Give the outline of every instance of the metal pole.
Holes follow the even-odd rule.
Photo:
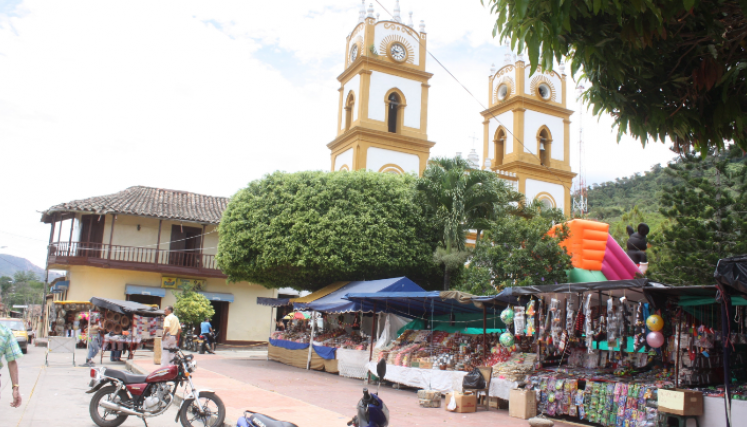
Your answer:
[[[307,362],[307,368],[305,369],[309,370],[311,361],[313,346],[313,342],[315,333],[316,319],[316,311],[312,312],[311,317],[310,317],[312,322],[310,338]]]
[[[373,361],[372,360],[372,357],[374,342],[375,327],[376,309],[376,302],[373,303],[373,308],[372,325],[370,342],[369,349],[369,362]],[[361,322],[362,320],[362,311],[361,313]]]
[[[676,318],[677,320],[677,331],[675,347],[676,351],[675,379],[675,388],[679,388],[679,376],[680,354],[681,327],[681,311]]]
[[[273,311],[273,307],[271,307],[270,310],[271,319],[271,323],[270,326],[271,326],[270,330],[270,334],[268,338],[268,345],[269,343],[269,339],[271,338],[273,330],[274,322]],[[269,360],[269,350],[267,353],[267,360]]]
[[[485,305],[483,305],[483,348],[484,354],[487,354],[488,349],[487,340],[487,331],[486,333],[487,326],[487,309]]]

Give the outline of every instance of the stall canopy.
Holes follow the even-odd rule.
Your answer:
[[[421,318],[454,314],[484,314],[483,306],[491,315],[497,313],[510,303],[517,302],[515,297],[477,297],[465,293],[453,291],[432,291],[430,292],[390,292],[368,293],[349,293],[346,297],[349,301],[357,302],[366,311],[372,311],[375,302],[377,312],[386,312],[409,318]],[[477,301],[478,298],[484,298],[484,301]]]
[[[260,305],[274,307],[280,307],[292,305],[291,300],[287,298],[275,298],[257,297],[257,304]]]
[[[327,313],[366,312],[373,312],[373,306],[356,301],[346,299],[346,295],[359,293],[372,294],[384,292],[396,292],[400,293],[421,292],[426,292],[423,288],[416,284],[406,277],[395,278],[369,281],[360,281],[350,282],[324,297],[308,303],[299,303],[298,300],[294,300],[294,308],[299,309],[309,309]],[[384,311],[377,309],[377,312]]]
[[[292,299],[290,300],[294,304],[305,304],[310,303],[324,297],[341,288],[345,286],[351,282],[343,281],[335,282],[306,296]]]
[[[135,314],[147,317],[152,317],[161,316],[165,314],[162,310],[148,305],[142,304],[132,301],[127,301],[94,297],[89,301],[92,305],[122,314]]]
[[[130,295],[147,295],[151,296],[162,297],[162,298],[166,296],[166,289],[161,288],[149,287],[133,285],[126,285],[126,289],[125,294]]]

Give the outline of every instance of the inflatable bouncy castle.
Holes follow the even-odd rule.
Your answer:
[[[570,283],[594,282],[612,280],[621,280],[632,279],[641,272],[636,265],[609,233],[609,224],[589,220],[575,219],[564,224],[569,228],[569,236],[561,244],[572,257],[572,264],[574,268],[569,272],[569,279]],[[561,225],[557,225],[549,231],[552,236]]]

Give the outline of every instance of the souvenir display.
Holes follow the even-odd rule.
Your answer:
[[[664,321],[661,316],[655,314],[650,316],[649,316],[646,322],[647,327],[652,331],[656,332],[661,331],[661,330],[664,326]]]
[[[506,309],[501,312],[500,317],[501,321],[506,325],[510,325],[513,323],[515,314],[511,307],[507,307]]]

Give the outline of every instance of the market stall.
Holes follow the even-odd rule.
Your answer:
[[[63,337],[74,338],[76,347],[85,347],[87,339],[86,333],[89,320],[88,313],[92,306],[88,301],[48,301],[46,317],[47,319],[47,329],[46,333],[48,337]]]
[[[100,359],[103,363],[104,351],[129,351],[128,359],[133,359],[135,351],[147,341],[153,341],[156,337],[157,331],[162,329],[162,317],[165,313],[156,307],[131,301],[118,300],[93,297],[90,301],[92,308],[89,312],[89,316],[96,321],[100,318],[103,336]]]
[[[467,365],[478,367],[490,367],[508,357],[509,353],[499,343],[499,334],[505,327],[498,314],[507,303],[516,298],[495,298],[484,303],[474,301],[474,296],[459,292],[434,292],[413,293],[381,293],[377,294],[357,293],[348,294],[346,299],[361,303],[362,309],[378,307],[385,311],[416,320],[406,326],[392,342],[376,348],[372,355],[371,360],[365,367],[374,374],[376,362],[381,359],[387,359],[387,375],[385,379],[399,384],[447,393],[461,390],[463,377],[468,373],[464,370]]]

